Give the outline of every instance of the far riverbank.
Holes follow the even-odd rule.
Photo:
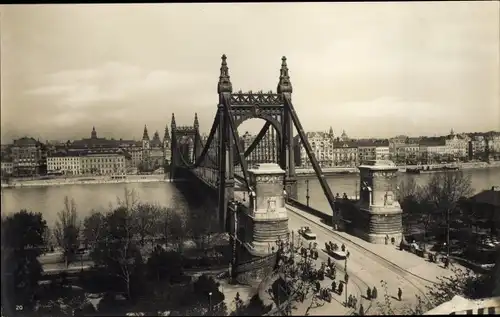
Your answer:
[[[431,171],[434,169],[440,169],[446,166],[457,166],[460,170],[481,169],[496,168],[500,167],[500,161],[494,161],[489,163],[483,162],[472,162],[453,164],[437,164],[415,165],[401,165],[397,166],[400,172],[406,172],[407,169],[423,168],[427,169],[428,166],[430,170],[427,172],[439,172],[437,171]],[[359,172],[358,167],[326,167],[321,169],[326,176],[332,175],[343,174],[354,174]],[[296,171],[297,176],[306,177],[311,175],[315,175],[314,169],[310,168],[297,168]]]
[[[11,179],[9,183],[2,183],[0,188],[13,188],[38,187],[72,185],[113,184],[143,183],[158,182],[171,182],[167,174],[156,174],[152,175],[134,175],[114,176],[98,176],[72,177],[62,178],[60,177],[48,179]],[[490,163],[482,162],[472,162],[456,164],[459,168],[464,170],[496,168],[500,167],[500,161],[494,161]],[[358,167],[334,167],[326,168],[322,168],[324,176],[331,176],[345,174],[355,174],[359,172]],[[431,174],[433,169],[438,169],[451,164],[431,164],[433,165],[423,165],[419,166],[415,165],[398,166],[399,172],[406,172],[406,169],[422,167],[425,168],[429,166]],[[315,175],[314,169],[303,168],[297,168],[296,173],[298,177],[311,177]]]
[[[73,185],[109,184],[145,183],[154,182],[171,182],[167,174],[156,174],[154,175],[124,175],[123,177],[101,176],[74,177],[62,178],[42,179],[20,180],[12,179],[8,184],[2,183],[1,188],[13,188],[36,187],[54,186]]]

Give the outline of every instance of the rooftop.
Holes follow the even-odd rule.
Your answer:
[[[471,201],[478,203],[490,205],[497,207],[500,207],[500,186],[493,186],[492,188],[488,190],[484,190],[475,195],[470,198]]]

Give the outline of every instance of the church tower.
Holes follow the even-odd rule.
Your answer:
[[[97,139],[97,134],[95,128],[95,127],[94,125],[91,133],[91,139]]]
[[[329,138],[332,139],[334,138],[334,134],[333,129],[330,125],[330,128],[328,134]]]
[[[150,141],[148,133],[147,126],[145,125],[143,133],[142,142],[142,144],[143,150],[151,148],[150,147]]]
[[[150,157],[150,141],[148,133],[147,126],[145,125],[143,134],[142,143],[142,158],[143,162],[148,162]]]
[[[163,141],[164,160],[166,164],[167,164],[171,163],[169,162],[171,158],[171,137],[169,132],[168,123],[165,128],[165,131]]]

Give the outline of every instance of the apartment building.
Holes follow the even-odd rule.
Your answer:
[[[46,166],[46,161],[43,159],[47,157],[45,156],[43,144],[31,137],[24,137],[14,141],[10,149],[13,165],[13,174],[17,176],[32,176],[44,173]]]
[[[350,166],[352,167],[357,165],[359,160],[358,153],[358,148],[356,142],[348,141],[344,142],[337,140],[333,145],[333,154],[332,156],[333,166]]]
[[[47,174],[61,173],[67,175],[82,175],[81,164],[81,157],[82,153],[51,153],[47,158]]]
[[[106,175],[122,175],[126,174],[126,155],[122,152],[112,152],[106,153],[102,152],[98,153],[88,152],[81,156],[81,170],[83,174]]]
[[[358,149],[358,153],[360,165],[361,164],[366,161],[371,160],[385,160],[389,159],[390,155],[389,142],[388,140],[357,140]]]
[[[1,171],[2,175],[12,175],[14,171],[14,166],[12,160],[9,158],[3,159],[2,157],[1,166]]]

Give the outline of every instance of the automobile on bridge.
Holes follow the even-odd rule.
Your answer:
[[[310,240],[316,240],[316,234],[312,232],[310,228],[307,226],[303,226],[305,227],[301,227],[298,231],[298,233],[302,235],[305,239]]]

